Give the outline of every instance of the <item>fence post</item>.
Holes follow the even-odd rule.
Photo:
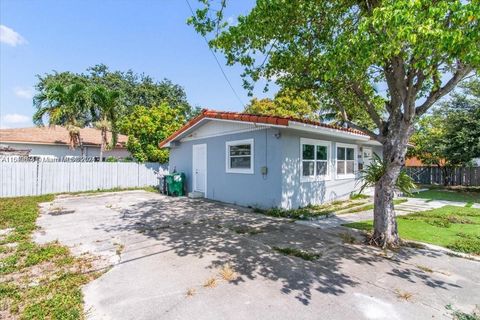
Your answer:
[[[36,162],[36,177],[35,194],[38,195],[39,195],[38,185],[39,183],[39,159],[37,159]]]

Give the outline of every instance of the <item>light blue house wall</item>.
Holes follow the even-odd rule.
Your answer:
[[[282,130],[282,194],[281,207],[287,209],[302,207],[312,204],[318,204],[344,198],[348,198],[353,191],[359,189],[360,185],[359,181],[354,178],[340,178],[336,177],[336,152],[338,143],[357,145],[357,159],[359,162],[360,149],[363,145],[350,140],[330,137],[325,135],[308,133],[289,130]],[[327,141],[331,141],[330,150],[331,154],[329,162],[330,173],[328,178],[318,181],[301,181],[301,138]],[[372,147],[372,151],[381,156],[381,147]],[[356,172],[359,167],[356,165]]]
[[[274,135],[279,130],[267,129],[262,129],[253,131],[181,142],[180,146],[171,148],[169,166],[170,171],[184,172],[186,175],[188,192],[193,190],[192,168],[192,145],[207,143],[207,188],[206,197],[213,200],[253,207],[277,207],[281,201],[282,177],[281,179],[282,156],[281,139],[277,139]],[[254,174],[226,173],[226,141],[249,139],[254,138]],[[268,175],[262,175],[259,171],[262,166],[268,166]]]
[[[196,144],[207,144],[207,177],[206,198],[239,205],[265,208],[276,207],[281,207],[286,209],[302,207],[311,204],[318,204],[349,196],[354,190],[359,188],[359,184],[354,178],[346,179],[338,179],[335,174],[336,170],[335,164],[337,143],[356,144],[358,151],[362,143],[346,139],[334,138],[324,135],[289,129],[264,128],[252,131],[181,142],[178,146],[171,147],[169,166],[170,171],[185,172],[187,180],[187,188],[189,192],[193,190],[192,167],[192,146]],[[331,153],[329,166],[331,170],[330,179],[321,181],[307,182],[301,181],[301,151],[300,142],[301,138],[331,141]],[[249,139],[254,138],[254,174],[226,173],[226,141]],[[381,147],[375,147],[369,146],[376,154],[381,155]],[[259,170],[265,165],[268,169],[268,175],[262,175]]]

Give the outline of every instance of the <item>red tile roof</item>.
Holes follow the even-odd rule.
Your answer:
[[[0,142],[34,143],[49,144],[56,144],[69,145],[69,134],[65,127],[59,126],[55,126],[49,127],[14,128],[10,129],[0,129]],[[100,130],[93,128],[82,128],[80,131],[80,136],[84,145],[91,145],[100,146],[101,142],[101,137]],[[127,141],[128,137],[124,135],[119,135],[118,139],[117,148],[123,148]],[[111,133],[106,134],[110,140],[111,137]]]
[[[426,166],[430,166],[432,165],[425,164],[418,158],[414,156],[413,157],[407,158],[405,162],[405,166],[408,167],[419,167]],[[443,159],[440,160],[440,165],[442,165],[442,167],[445,163],[445,160]]]
[[[263,115],[252,114],[233,112],[215,111],[213,110],[203,109],[201,114],[188,122],[181,128],[160,143],[159,146],[162,147],[169,142],[173,140],[187,130],[196,124],[204,118],[228,120],[277,125],[284,126],[288,126],[290,121],[313,125],[335,130],[344,131],[349,133],[367,136],[364,132],[358,130],[327,124],[317,121],[302,119],[291,117],[286,117]]]

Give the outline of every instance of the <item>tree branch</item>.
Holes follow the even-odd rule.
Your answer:
[[[338,99],[334,98],[334,101],[337,106],[340,110],[340,112],[344,122],[348,124],[351,128],[361,131],[367,134],[373,139],[380,142],[381,143],[383,143],[384,139],[384,138],[370,130],[362,126],[360,126],[348,120],[348,117],[345,108],[341,102]]]
[[[405,80],[406,76],[404,66],[404,62],[402,58],[397,56],[391,59],[385,64],[384,69],[384,73],[386,81],[391,98],[391,104],[390,113],[395,112],[405,101],[407,93]]]
[[[407,74],[407,93],[406,100],[404,104],[404,112],[406,120],[410,122],[414,118],[415,114],[415,101],[418,93],[425,79],[425,73],[422,71],[424,70],[416,69],[413,66],[415,61],[413,57],[410,62],[411,67]]]
[[[367,112],[379,129],[381,132],[383,127],[384,122],[379,115],[375,109],[374,105],[370,100],[367,95],[363,90],[358,83],[352,83],[351,87],[353,91],[361,101],[365,104],[367,111]]]
[[[419,106],[415,109],[415,115],[420,116],[424,114],[434,103],[447,94],[461,81],[473,70],[470,66],[463,66],[458,63],[458,67],[456,71],[450,80],[442,87],[437,88],[430,92],[424,103]]]
[[[362,126],[360,126],[350,121],[346,120],[345,119],[345,123],[347,123],[349,127],[363,132],[368,135],[374,140],[375,140],[383,144],[385,138]]]

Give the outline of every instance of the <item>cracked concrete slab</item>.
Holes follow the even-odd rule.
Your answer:
[[[387,259],[382,250],[359,244],[344,244],[340,234],[350,231],[341,227],[318,229],[255,214],[248,209],[208,201],[166,197],[158,194],[141,191],[130,191],[86,196],[60,197],[50,204],[44,204],[38,222],[40,229],[35,236],[35,241],[44,242],[58,240],[72,248],[73,253],[89,252],[101,257],[105,267],[112,266],[110,270],[83,288],[86,312],[90,319],[257,319],[346,319],[401,319],[452,318],[444,306],[448,304],[469,313],[479,301],[480,283],[480,262],[450,256],[436,250],[404,248]],[[277,253],[273,247],[300,249],[320,254],[320,258],[313,262]],[[228,262],[240,276],[230,283],[220,278],[219,268]],[[211,277],[216,277],[218,282],[214,288],[204,287],[204,283]],[[69,214],[61,215],[51,214],[57,206]],[[404,293],[412,293],[408,299],[402,298]]]

